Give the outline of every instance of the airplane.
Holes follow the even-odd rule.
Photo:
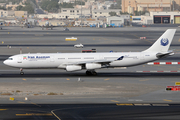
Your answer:
[[[164,32],[164,33],[152,46],[145,50],[141,52],[112,52],[106,53],[108,52],[96,53],[38,53],[20,54],[9,57],[8,59],[3,62],[6,65],[17,68],[20,68],[20,74],[22,75],[24,74],[23,69],[47,69],[51,68],[62,69],[67,70],[65,71],[70,72],[82,70],[87,70],[86,73],[88,75],[95,75],[97,74],[95,70],[98,69],[104,68],[125,67],[129,67],[138,65],[146,63],[157,60],[161,58],[169,56],[174,54],[173,51],[168,50],[173,39],[176,29],[169,29]]]
[[[33,27],[29,22],[25,22],[25,23],[19,25],[23,28],[25,27],[28,28],[32,28]]]
[[[42,29],[43,31],[45,27],[46,29],[51,28],[51,31],[53,29],[53,25],[49,25],[49,24],[48,20],[45,24],[45,25],[40,26]]]
[[[51,28],[52,31],[53,27],[64,27],[65,25],[62,26],[60,25],[55,26],[51,25],[50,24],[47,20],[45,24],[45,25],[40,26],[42,29],[43,31],[45,27],[46,29]]]

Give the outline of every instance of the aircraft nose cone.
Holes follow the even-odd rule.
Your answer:
[[[7,61],[6,59],[3,63],[6,65],[7,65]]]

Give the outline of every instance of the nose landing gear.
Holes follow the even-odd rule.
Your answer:
[[[20,68],[20,75],[24,75],[23,68]]]

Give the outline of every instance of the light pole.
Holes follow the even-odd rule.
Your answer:
[[[170,1],[170,13],[171,11],[171,0]]]
[[[174,0],[173,1],[173,13],[174,11]]]

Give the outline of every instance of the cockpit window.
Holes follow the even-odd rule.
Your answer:
[[[8,60],[13,60],[13,58],[8,58]]]

